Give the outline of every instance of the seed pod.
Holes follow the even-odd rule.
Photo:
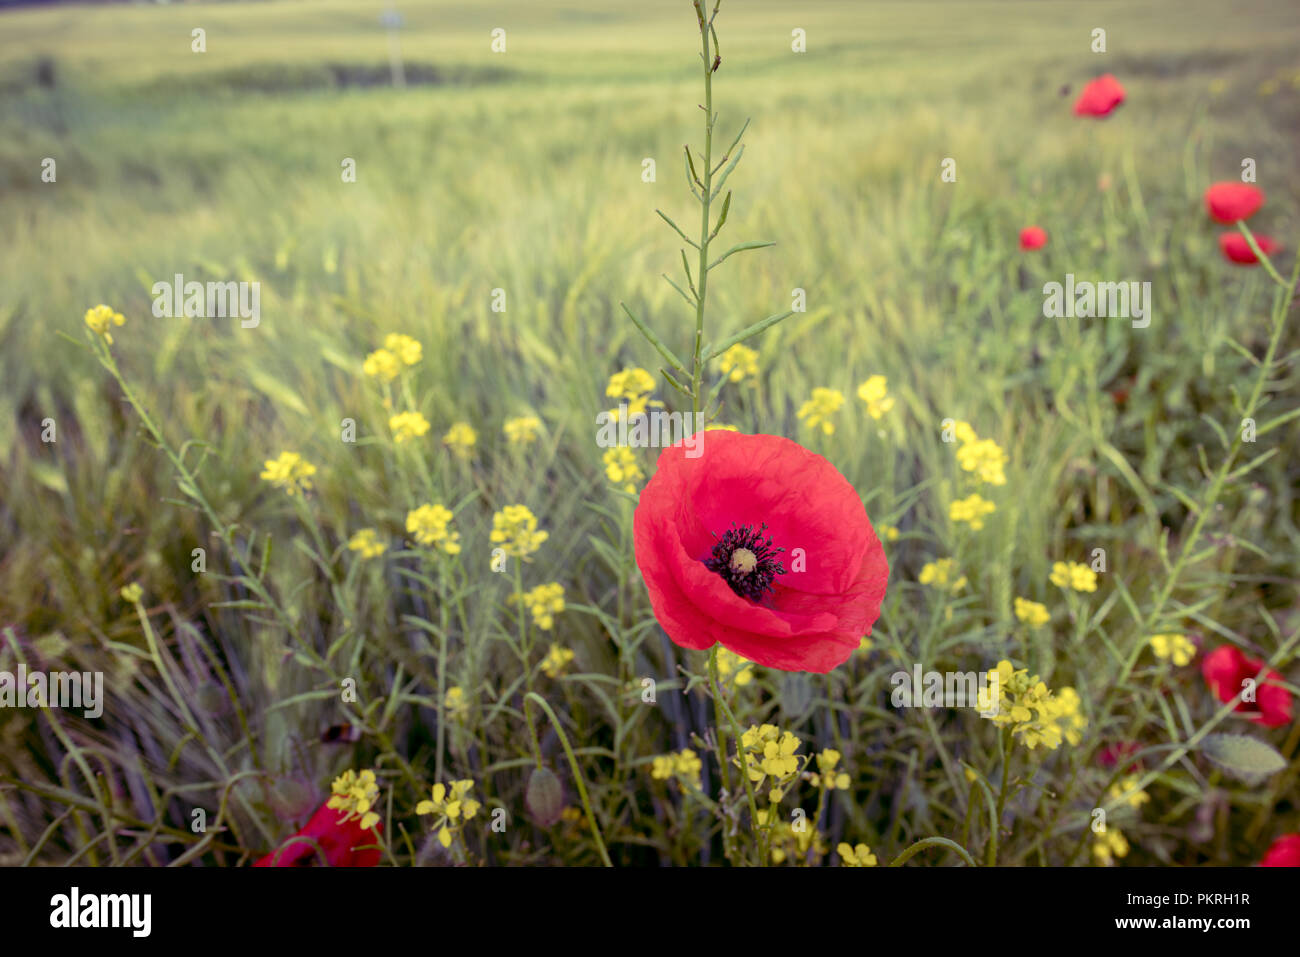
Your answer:
[[[532,771],[526,788],[525,799],[526,806],[535,823],[542,828],[549,828],[559,820],[564,807],[563,788],[557,776],[547,768],[539,767]]]

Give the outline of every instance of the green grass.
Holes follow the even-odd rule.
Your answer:
[[[105,671],[110,701],[100,722],[57,711],[0,711],[0,861],[161,863],[181,855],[227,865],[261,855],[294,830],[345,767],[379,767],[393,860],[445,863],[412,810],[436,776],[474,778],[482,800],[509,813],[507,831],[471,830],[460,858],[493,863],[598,863],[597,845],[579,821],[538,829],[523,807],[530,753],[522,690],[534,685],[566,723],[612,860],[622,864],[718,862],[723,844],[707,805],[650,779],[649,762],[713,726],[702,688],[678,691],[705,663],[668,642],[655,624],[630,552],[631,503],[610,489],[593,436],[610,374],[658,360],[618,307],[626,301],[679,353],[689,353],[693,318],[659,273],[677,274],[678,243],[653,210],[692,222],[680,148],[700,140],[698,40],[689,4],[406,3],[402,46],[413,86],[379,86],[388,58],[378,2],[323,2],[23,9],[0,14],[0,628],[0,671],[27,663]],[[1250,226],[1282,240],[1285,276],[1299,240],[1300,19],[1291,3],[728,3],[718,21],[724,61],[713,86],[723,144],[752,117],[725,236],[779,243],[729,260],[710,280],[709,332],[719,339],[807,294],[807,308],[759,339],[759,381],[724,389],[723,422],[795,438],[828,457],[861,492],[874,523],[899,527],[876,645],[825,679],[765,672],[732,699],[741,723],[770,721],[801,735],[804,753],[840,746],[854,787],[831,798],[819,828],[829,842],[869,843],[884,862],[925,836],[951,837],[982,861],[990,828],[958,761],[999,785],[998,735],[969,711],[890,708],[889,675],[898,669],[980,670],[1007,656],[1056,687],[1077,687],[1090,725],[1083,744],[1044,755],[1017,749],[1000,863],[1086,863],[1087,821],[1111,782],[1095,754],[1118,739],[1187,751],[1146,783],[1153,801],[1122,821],[1136,863],[1250,864],[1275,835],[1300,829],[1294,798],[1296,725],[1271,731],[1219,713],[1195,666],[1163,673],[1143,644],[1153,631],[1193,633],[1273,660],[1294,687],[1300,543],[1295,418],[1226,459],[1272,333],[1270,277],[1223,262],[1201,193],[1254,157],[1268,202]],[[523,581],[563,583],[570,607],[520,662],[511,577],[489,571],[492,512],[525,502],[551,534]],[[180,504],[174,470],[81,339],[84,310],[105,301],[127,315],[112,354],[174,450],[191,438],[210,444],[198,482],[234,551],[203,514]],[[1153,324],[1043,319],[1041,285],[1065,275],[1153,283]],[[410,401],[434,426],[417,448],[391,446],[379,393],[359,365],[390,331],[417,337],[426,358],[410,375]],[[174,275],[260,281],[262,324],[152,317],[150,286]],[[967,490],[939,424],[961,418],[1008,450],[1007,485],[981,491],[998,506],[979,533],[952,526],[947,506]],[[1209,723],[1271,742],[1291,766],[1259,785],[1235,781],[1187,744]],[[400,552],[406,511],[428,500],[455,506],[465,551],[452,571]],[[1289,316],[1262,391],[1261,425],[1295,408],[1295,319]],[[257,478],[263,462],[287,448],[317,464],[316,493],[298,508]],[[1101,71],[1119,76],[1129,101],[1104,123],[1070,115],[1079,86]],[[1070,599],[1047,580],[1053,561],[1087,561],[1096,547],[1108,553],[1099,591]],[[795,413],[818,385],[848,396],[829,438],[802,428]],[[955,557],[971,585],[951,600],[916,583],[924,563]],[[877,424],[853,394],[870,374],[886,374],[897,407]],[[391,552],[364,566],[339,546],[364,525],[383,529]],[[438,688],[466,688],[471,714],[438,739]],[[546,425],[539,445],[508,448],[501,422],[531,411]],[[438,440],[459,419],[479,431],[473,464],[455,461]],[[1015,595],[1047,603],[1054,622],[1032,637],[1011,616]],[[543,752],[578,808],[575,780],[558,739],[541,716]],[[137,580],[164,657],[151,655],[141,619],[117,592]],[[536,672],[552,637],[577,655],[562,681]],[[356,745],[320,744],[320,731],[344,721],[365,729]],[[1015,248],[1020,227],[1046,227],[1052,241],[1033,257]],[[1188,828],[1213,801],[1228,802],[1208,835]],[[168,684],[202,707],[192,731]],[[226,828],[191,833],[196,806]],[[657,707],[640,702],[640,678],[658,681]],[[261,586],[276,611],[239,607]],[[340,702],[339,678],[356,678],[359,702]],[[1088,51],[1096,26],[1107,29],[1109,53]],[[492,28],[507,29],[507,53],[489,51]],[[807,783],[783,805],[817,806]],[[207,29],[207,53],[190,52],[192,28]],[[45,156],[57,159],[57,184],[39,180]],[[790,52],[793,28],[807,30],[808,53]],[[957,183],[940,182],[943,158],[957,159]],[[339,441],[346,417],[359,423],[355,446]],[[195,547],[207,548],[207,574],[190,571]],[[342,158],[356,159],[358,182],[341,182]],[[1244,475],[1233,470],[1272,449],[1279,452]],[[57,443],[40,441],[44,418],[56,420]],[[912,863],[957,861],[929,850]]]

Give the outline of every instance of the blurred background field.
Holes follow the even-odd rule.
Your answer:
[[[240,597],[228,583],[190,573],[191,548],[207,542],[210,568],[229,568],[199,516],[166,503],[176,483],[107,376],[75,345],[87,307],[108,302],[127,316],[113,350],[174,445],[195,437],[213,444],[201,480],[221,518],[275,537],[277,576],[311,583],[286,601],[323,646],[353,630],[371,635],[375,689],[414,651],[397,637],[407,584],[389,568],[345,615],[307,557],[290,545],[302,524],[258,475],[264,460],[294,448],[320,467],[313,507],[332,546],[363,524],[400,531],[411,501],[398,462],[378,448],[386,417],[359,365],[393,331],[424,344],[415,402],[433,425],[426,458],[448,503],[478,495],[457,518],[465,541],[484,563],[492,509],[525,501],[551,533],[539,574],[565,583],[570,601],[646,619],[634,568],[592,548],[619,516],[593,435],[608,376],[627,366],[658,367],[617,304],[631,304],[682,352],[691,320],[659,273],[674,271],[679,245],[654,208],[682,221],[697,215],[683,186],[681,144],[700,140],[695,22],[688,2],[401,3],[406,89],[389,86],[385,2],[287,2],[36,7],[0,10],[0,627],[12,624],[33,655],[107,669],[118,717],[78,732],[118,762],[124,798],[147,821],[151,789],[234,772],[246,729],[224,716],[226,769],[168,763],[181,737],[148,673],[118,672],[113,643],[139,645],[139,623],[117,589],[139,580],[197,687],[204,681],[187,642],[210,642],[234,674],[269,770],[316,788],[348,761],[310,742],[340,715],[328,700],[271,707],[321,686],[286,662],[283,646],[212,602]],[[1006,652],[1013,594],[1047,601],[1050,564],[1103,547],[1134,594],[1157,582],[1160,534],[1177,540],[1204,479],[1198,457],[1223,455],[1210,418],[1232,432],[1232,394],[1250,390],[1254,368],[1227,340],[1260,354],[1268,337],[1268,277],[1223,262],[1200,196],[1253,157],[1269,203],[1252,224],[1295,250],[1300,180],[1300,9],[1292,2],[729,2],[719,20],[723,60],[714,85],[723,143],[752,116],[727,232],[778,244],[734,259],[711,281],[711,327],[719,337],[789,305],[792,289],[806,289],[808,309],[760,340],[759,381],[726,391],[721,421],[799,439],[829,457],[862,492],[873,520],[904,532],[890,548],[891,590],[876,639],[922,661],[985,668]],[[1269,645],[1259,608],[1297,628],[1297,469],[1285,451],[1233,486],[1207,530],[1224,548],[1192,569],[1206,598],[1186,626]],[[911,715],[864,747],[860,806],[836,819],[886,843],[945,827],[956,784],[923,742],[936,729]],[[1009,450],[1008,482],[980,538],[959,545],[946,508],[958,490],[938,422],[962,418]],[[1041,285],[1065,276],[1153,283],[1152,325],[1043,319]],[[152,317],[150,286],[174,276],[261,282],[261,324]],[[71,791],[58,742],[34,715],[0,715],[1,773]],[[870,374],[885,374],[899,407],[883,427],[847,406],[829,438],[802,429],[794,413],[815,386],[852,390]],[[1072,625],[1033,652],[1036,669],[1095,695],[1107,681],[1101,648]],[[953,619],[936,621],[915,581],[922,563],[958,552],[974,586]],[[616,674],[616,655],[597,616],[567,613],[560,634],[584,672]],[[1151,861],[1248,861],[1244,837],[1187,851],[1176,814],[1149,835]],[[10,801],[8,862],[21,861],[60,807],[46,793]],[[626,732],[643,757],[684,746],[695,716],[670,709]],[[1121,79],[1129,101],[1104,123],[1070,115],[1080,86],[1103,71]],[[889,661],[857,662],[844,687],[815,683],[815,700],[885,700]],[[578,681],[566,688],[567,712],[595,745],[615,747],[598,700]],[[626,861],[677,859],[628,838],[640,813],[609,800],[610,841]],[[456,683],[475,690],[503,682],[510,659],[488,650],[458,658]],[[543,442],[522,461],[500,435],[503,419],[531,411],[545,423]],[[430,710],[413,708],[388,729],[408,758],[429,744]],[[631,656],[629,673],[673,676],[673,648],[654,635]],[[436,440],[458,419],[480,434],[472,467],[456,462]],[[263,852],[281,835],[248,795],[246,847]],[[486,650],[495,615],[482,604],[462,638]],[[1050,245],[1031,258],[1015,249],[1020,227],[1046,227]],[[535,843],[511,859],[590,860],[590,847],[543,853]],[[520,734],[498,724],[481,738],[481,752]],[[1300,442],[1295,420],[1268,437],[1285,450]],[[773,677],[766,712],[792,718]],[[358,419],[361,444],[338,442],[343,418]],[[519,761],[499,755],[503,801]],[[959,751],[970,730],[955,719],[943,728]],[[1092,28],[1106,29],[1108,53],[1089,52]],[[57,159],[57,184],[41,183],[42,158]],[[943,158],[956,159],[957,183],[940,182]],[[58,443],[40,441],[45,417],[57,420]],[[807,31],[807,53],[791,52],[792,29]],[[69,822],[49,846],[78,846]],[[190,52],[193,28],[206,30],[206,53]],[[356,160],[356,183],[341,182],[343,158]],[[471,741],[462,773],[483,771]],[[642,182],[642,159],[657,160],[656,182]],[[1291,368],[1271,389],[1295,396]],[[489,48],[496,27],[506,30],[506,53]],[[1280,353],[1300,347],[1293,322]]]

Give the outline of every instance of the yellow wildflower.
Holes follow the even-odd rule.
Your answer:
[[[867,410],[872,419],[878,420],[894,407],[895,401],[892,397],[887,396],[887,380],[885,376],[879,375],[872,375],[858,387],[857,395],[867,406]]]
[[[849,867],[870,867],[878,865],[877,859],[866,844],[859,844],[852,846],[845,842],[840,842],[836,849],[841,859],[842,866]]]
[[[372,829],[380,820],[380,815],[372,810],[378,799],[378,788],[374,772],[368,769],[357,773],[351,770],[346,771],[332,782],[332,794],[327,803],[328,808],[343,811],[342,821],[360,818],[360,825],[363,830]]]
[[[547,531],[537,529],[538,519],[525,505],[509,505],[494,514],[490,541],[494,544],[502,547],[507,555],[524,558],[537,551],[550,535]]]
[[[523,603],[531,613],[538,628],[542,630],[551,630],[554,625],[554,615],[563,611],[565,607],[563,585],[553,582],[537,586],[521,595],[513,595],[510,600],[513,603]]]
[[[1150,637],[1150,643],[1156,656],[1161,659],[1170,660],[1179,667],[1189,664],[1195,655],[1196,647],[1184,634],[1157,634]]]
[[[942,590],[948,590],[954,592],[960,591],[967,583],[967,578],[963,575],[956,575],[955,564],[952,558],[943,558],[934,562],[926,563],[923,567],[918,578],[919,584],[932,586]]]
[[[113,341],[110,331],[111,326],[122,326],[125,321],[124,316],[107,305],[101,304],[87,310],[84,317],[85,324],[96,334],[103,338],[107,345],[111,345]]]
[[[418,364],[422,359],[422,346],[420,342],[407,335],[394,333],[387,335],[385,342],[385,350],[396,357],[403,365],[410,366]]]
[[[401,370],[401,364],[399,358],[392,352],[386,349],[379,349],[369,354],[363,362],[363,374],[384,383],[392,382],[399,374]]]
[[[979,690],[979,711],[1000,726],[1007,726],[1031,751],[1040,745],[1050,750],[1056,750],[1064,740],[1078,746],[1087,721],[1080,711],[1081,699],[1072,687],[1064,687],[1054,694],[1037,675],[1030,675],[1026,669],[1015,669],[1009,661],[1001,660],[995,669],[989,671],[987,684]]]
[[[1014,612],[1017,619],[1033,627],[1037,627],[1047,624],[1050,620],[1050,614],[1045,605],[1017,596],[1014,600]]]
[[[131,604],[135,604],[141,601],[143,594],[143,588],[137,583],[133,582],[120,588],[120,595],[123,600]]]
[[[433,825],[437,832],[437,839],[444,848],[450,847],[454,836],[459,834],[468,820],[474,817],[481,805],[467,795],[475,786],[471,779],[451,781],[450,788],[441,783],[435,784],[431,790],[431,800],[423,800],[418,803],[416,809],[417,816],[438,815]]]
[[[726,350],[720,357],[720,365],[721,371],[732,383],[738,383],[748,378],[756,378],[758,374],[758,352],[742,344],[737,343]]]
[[[954,522],[968,522],[973,530],[981,530],[984,526],[983,517],[995,511],[995,506],[992,502],[982,498],[977,492],[965,498],[952,502],[950,506],[950,519]]]
[[[1125,801],[1132,809],[1139,809],[1146,803],[1150,802],[1150,796],[1143,790],[1137,788],[1138,779],[1137,775],[1131,775],[1112,785],[1108,792],[1108,796],[1111,802]]]
[[[377,533],[374,528],[365,528],[356,532],[350,539],[347,546],[349,550],[360,552],[363,560],[381,556],[387,548],[386,544],[378,540]]]
[[[457,555],[461,550],[460,537],[458,532],[450,528],[450,523],[454,517],[452,512],[441,504],[426,504],[408,512],[406,523],[406,529],[420,545],[437,547],[449,555]]]
[[[611,376],[606,389],[606,396],[626,401],[628,406],[627,413],[628,417],[644,413],[647,406],[649,393],[653,391],[655,383],[653,376],[643,368],[630,367]],[[617,408],[611,411],[615,416],[620,412]]]
[[[631,449],[624,446],[615,446],[608,449],[603,456],[607,478],[612,482],[619,485],[629,494],[636,493],[636,483],[646,477]]]
[[[831,435],[834,431],[834,426],[829,417],[841,408],[845,400],[842,392],[835,389],[818,387],[813,389],[812,397],[803,404],[796,415],[808,427],[815,429],[820,427],[824,434]]]
[[[392,416],[389,421],[389,426],[394,435],[394,442],[399,444],[412,438],[422,436],[430,430],[430,424],[419,411],[408,411]]]
[[[463,720],[468,714],[468,702],[463,688],[456,686],[449,687],[444,696],[443,707],[447,716],[453,720]]]
[[[536,439],[541,426],[540,420],[534,416],[520,416],[505,420],[503,431],[510,445],[524,445],[533,443]]]
[[[442,439],[444,445],[445,445],[461,458],[468,458],[477,440],[477,433],[470,425],[464,422],[454,423]]]
[[[289,496],[295,496],[312,489],[313,485],[311,478],[316,472],[316,467],[305,460],[297,452],[281,452],[277,459],[264,461],[264,470],[259,477],[284,490]]]
[[[1097,835],[1092,848],[1093,855],[1099,863],[1105,866],[1113,865],[1116,858],[1122,858],[1128,855],[1129,845],[1125,837],[1117,828],[1108,827],[1105,831]]]
[[[816,756],[818,772],[811,774],[810,780],[814,787],[823,788],[827,790],[848,790],[851,782],[848,774],[842,771],[837,771],[836,768],[841,758],[841,753],[834,749],[825,749]]]
[[[570,649],[562,647],[557,643],[552,642],[550,647],[541,665],[543,672],[550,678],[558,678],[575,657],[575,653]]]
[[[694,750],[686,749],[679,752],[674,752],[653,758],[651,776],[658,780],[676,780],[680,789],[685,793],[688,787],[698,791],[702,788],[701,780],[702,762]]]
[[[1097,588],[1097,581],[1096,574],[1087,566],[1080,563],[1055,562],[1050,575],[1050,583],[1065,589],[1071,589],[1082,592],[1095,592]]]
[[[724,648],[720,648],[718,655],[718,665],[719,679],[724,682],[734,674],[733,684],[737,687],[743,687],[752,682],[754,675],[753,671],[754,663]]]

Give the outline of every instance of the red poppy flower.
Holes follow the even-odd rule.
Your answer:
[[[681,443],[661,452],[656,473],[642,492],[634,517],[635,554],[657,619],[676,644],[693,649],[709,649],[716,643],[758,664],[789,671],[828,672],[851,656],[878,617],[888,578],[887,559],[856,490],[826,459],[781,436],[744,434],[718,430],[696,436],[698,455],[689,457]]]
[[[1074,114],[1082,116],[1106,117],[1125,101],[1125,90],[1112,74],[1106,74],[1093,80],[1086,85],[1074,106]]]
[[[1263,662],[1249,657],[1233,645],[1223,645],[1206,655],[1202,664],[1202,674],[1210,690],[1223,702],[1231,701],[1242,689],[1244,681],[1255,678],[1264,666]],[[1278,672],[1269,669],[1255,687],[1256,702],[1241,701],[1235,711],[1258,713],[1252,721],[1267,727],[1280,727],[1291,722],[1292,697],[1290,692],[1279,684],[1283,679]]]
[[[1265,194],[1256,186],[1242,182],[1228,181],[1214,184],[1207,189],[1205,196],[1206,205],[1210,216],[1219,223],[1228,224],[1247,219],[1260,209],[1265,199]]]
[[[1142,748],[1138,742],[1117,742],[1107,746],[1098,754],[1098,763],[1104,768],[1110,769],[1137,752]],[[1131,762],[1126,770],[1130,772],[1138,770],[1141,762]]]
[[[1244,265],[1255,265],[1258,261],[1245,236],[1237,232],[1223,232],[1218,239],[1222,255],[1231,262]],[[1279,248],[1277,243],[1270,237],[1263,235],[1256,235],[1255,240],[1261,251],[1266,255],[1270,255]]]
[[[1022,251],[1036,250],[1046,245],[1048,238],[1047,232],[1039,226],[1030,226],[1021,230],[1019,236],[1019,246]]]
[[[345,811],[322,805],[294,838],[310,838],[317,842],[330,867],[373,867],[379,863],[382,851],[376,846],[378,833],[382,831],[382,823],[371,830],[362,830],[360,817],[343,820]],[[291,839],[254,864],[258,867],[307,867],[320,866],[320,856],[311,841]]]
[[[1300,867],[1300,833],[1292,833],[1283,835],[1274,841],[1261,860],[1259,866],[1266,867]]]

